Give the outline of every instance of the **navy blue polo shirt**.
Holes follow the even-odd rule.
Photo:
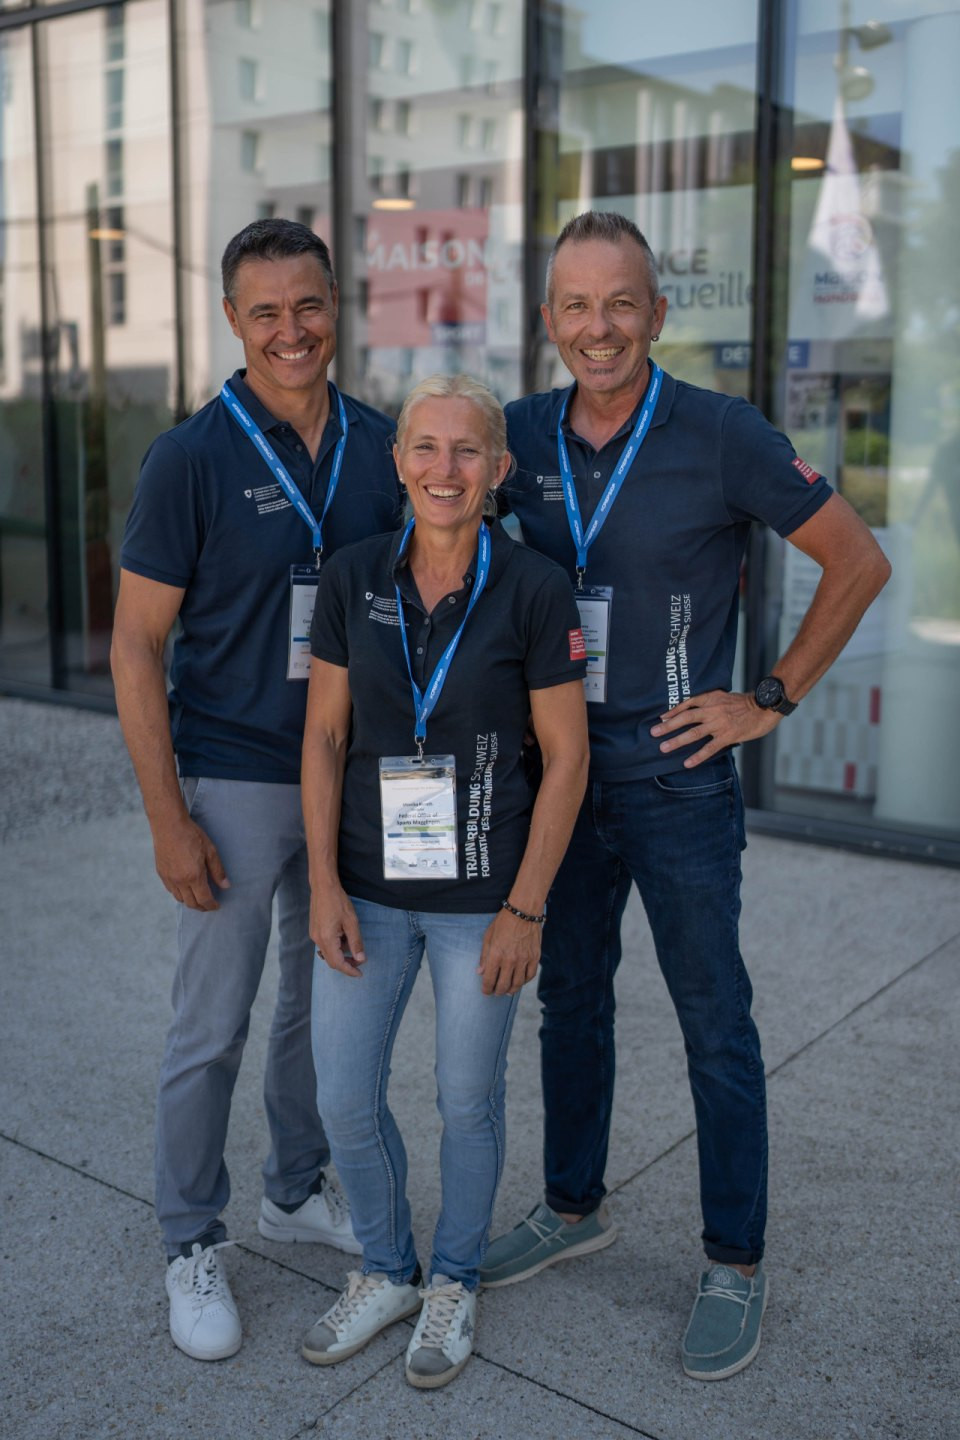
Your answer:
[[[731,688],[737,629],[740,568],[751,521],[760,519],[785,538],[816,513],[833,492],[826,480],[800,461],[788,439],[747,402],[687,384],[665,374],[651,426],[587,559],[586,583],[612,587],[606,701],[588,703],[591,745],[591,773],[595,778],[633,779],[681,769],[690,747],[663,756],[649,729],[670,706],[707,690]],[[566,515],[557,450],[557,426],[566,390],[560,389],[515,401],[506,407],[509,446],[517,462],[516,473],[502,489],[529,545],[560,563],[574,581],[576,554]],[[639,415],[640,403],[633,417],[598,453],[565,422],[565,436],[585,529]]]
[[[400,536],[379,536],[339,552],[321,574],[311,636],[312,654],[348,670],[353,709],[344,780],[339,846],[340,881],[350,895],[392,907],[454,913],[494,913],[508,894],[525,850],[534,796],[520,757],[530,709],[528,692],[582,679],[585,672],[578,615],[567,578],[555,564],[514,542],[496,522],[492,527],[491,566],[485,588],[468,619],[445,684],[427,724],[425,753],[455,755],[458,829],[458,879],[384,880],[379,781],[380,757],[416,755],[414,706],[399,626],[395,585],[399,585],[414,678],[424,691],[440,657],[464,618],[475,571],[470,567],[462,586],[426,614],[406,559],[397,562]]]
[[[130,572],[185,590],[174,648],[169,699],[173,742],[181,775],[297,784],[307,684],[286,678],[290,616],[290,565],[313,563],[312,534],[282,490],[261,455],[218,398],[154,442],[145,456],[121,548],[121,566]],[[348,433],[339,485],[324,524],[324,556],[369,535],[396,529],[403,509],[390,447],[396,424],[386,416],[344,394]],[[324,505],[335,448],[341,432],[337,407],[333,401],[315,463],[293,427],[275,419],[235,372],[230,387],[261,428],[319,520]]]

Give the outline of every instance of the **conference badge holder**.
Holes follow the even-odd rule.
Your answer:
[[[450,880],[458,878],[455,756],[451,755],[425,755],[421,756],[385,756],[379,760],[384,878],[388,880]]]
[[[612,587],[583,584],[575,593],[587,655],[587,672],[584,679],[585,698],[589,703],[604,703],[607,696],[607,665],[613,592]]]
[[[314,565],[290,565],[291,586],[290,591],[288,655],[286,679],[291,680],[305,680],[309,679],[311,660],[310,633],[318,586],[318,571]]]

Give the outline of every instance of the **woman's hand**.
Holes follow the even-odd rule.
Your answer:
[[[352,903],[337,880],[311,884],[310,935],[320,955],[331,968],[354,978],[359,978],[365,957],[360,929]]]
[[[482,990],[485,995],[506,995],[515,993],[534,977],[539,966],[541,943],[541,927],[537,924],[519,919],[502,909],[493,920],[485,933],[478,972],[482,978]]]

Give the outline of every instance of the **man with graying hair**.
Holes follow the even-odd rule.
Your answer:
[[[540,978],[545,1197],[516,1228],[492,1243],[480,1275],[486,1287],[515,1283],[556,1262],[602,1249],[617,1237],[603,1186],[614,1088],[614,979],[621,955],[620,924],[632,882],[643,900],[659,963],[682,1029],[696,1117],[704,1246],[707,1258],[680,1353],[685,1373],[701,1380],[722,1379],[744,1368],[757,1353],[767,1292],[763,1263],[768,1172],[764,1071],[738,935],[744,814],[731,749],[770,733],[787,718],[836,658],[890,571],[867,525],[747,402],[677,381],[650,360],[668,315],[650,247],[635,225],[620,214],[586,212],[562,229],[549,260],[543,319],[574,384],[507,406],[508,437],[518,467],[508,497],[527,542],[566,567],[576,588],[587,651],[591,769],[586,798],[549,900]],[[746,692],[732,690],[740,570],[750,523],[762,520],[822,567],[820,582],[796,635],[773,669]]]
[[[345,1196],[325,1170],[331,1156],[317,1107],[309,1006],[314,948],[309,938],[309,891],[299,781],[313,602],[321,558],[341,546],[397,527],[401,506],[390,446],[393,421],[337,390],[327,377],[336,349],[337,289],[326,244],[305,226],[278,219],[253,222],[230,241],[223,255],[224,311],[246,361],[209,405],[155,441],[145,457],[123,542],[112,657],[118,709],[153,836],[157,872],[178,904],[178,960],[173,989],[174,1013],[160,1075],[156,1137],[156,1207],[166,1251],[171,1338],[181,1350],[199,1360],[223,1359],[240,1349],[241,1325],[221,1259],[227,1232],[221,1215],[231,1193],[224,1150],[232,1094],[269,940],[274,899],[278,908],[280,984],[268,1045],[264,1097],[272,1147],[264,1168],[259,1231],[273,1241],[319,1241],[358,1255]],[[168,696],[164,668],[164,642],[179,617]]]

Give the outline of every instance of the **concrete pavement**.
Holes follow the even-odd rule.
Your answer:
[[[957,872],[752,836],[745,860],[743,939],[770,1083],[771,1181],[768,1256],[771,1295],[760,1356],[750,1369],[724,1383],[701,1385],[682,1376],[677,1355],[700,1264],[695,1145],[680,1035],[653,958],[640,906],[630,902],[619,991],[618,1093],[608,1179],[621,1236],[610,1249],[481,1297],[476,1357],[449,1390],[417,1393],[404,1383],[401,1358],[410,1330],[401,1323],[349,1362],[321,1371],[298,1358],[298,1336],[340,1291],[347,1260],[324,1247],[270,1245],[256,1231],[265,1130],[259,1087],[277,967],[269,960],[235,1097],[228,1152],[234,1192],[226,1216],[236,1246],[227,1257],[245,1329],[244,1348],[230,1361],[204,1365],[182,1356],[169,1341],[162,1258],[151,1208],[153,1090],[168,1012],[174,948],[175,909],[154,875],[149,835],[115,718],[5,699],[0,702],[0,869],[0,1193],[3,1259],[0,1434],[10,1440],[184,1440],[308,1440],[447,1440],[626,1440],[956,1440],[960,1435],[957,1135],[960,888]],[[411,1158],[411,1198],[424,1254],[438,1200],[430,983],[420,979],[398,1043],[391,1094]],[[496,1228],[515,1223],[540,1196],[536,997],[524,994],[508,1071],[508,1160],[497,1208]]]

